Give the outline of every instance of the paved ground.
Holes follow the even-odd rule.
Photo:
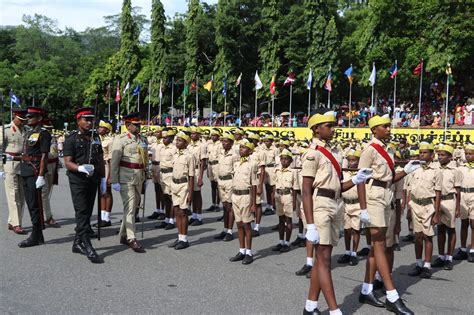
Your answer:
[[[7,214],[4,185],[0,184],[0,314],[33,313],[37,314],[54,313],[115,313],[240,314],[301,314],[309,285],[309,280],[293,275],[305,262],[305,252],[302,247],[285,254],[276,254],[269,249],[279,240],[277,234],[269,229],[277,222],[276,216],[264,217],[262,224],[263,235],[254,240],[255,262],[248,266],[227,261],[238,251],[238,240],[227,243],[213,240],[213,236],[221,231],[223,224],[215,220],[223,212],[206,214],[203,226],[190,228],[191,247],[183,251],[176,251],[167,247],[176,237],[176,231],[154,230],[155,221],[147,221],[144,242],[147,254],[136,254],[119,243],[117,232],[122,209],[119,195],[114,193],[115,203],[112,227],[104,229],[102,241],[92,241],[106,262],[100,265],[93,265],[83,256],[71,253],[74,223],[71,198],[66,176],[63,170],[60,175],[60,185],[54,189],[52,205],[55,216],[62,225],[61,229],[47,229],[45,233],[46,245],[27,249],[19,249],[16,244],[24,238],[6,230]],[[474,265],[464,262],[455,265],[454,271],[437,270],[431,280],[422,280],[407,276],[414,260],[413,246],[404,244],[402,251],[397,253],[394,274],[397,288],[409,306],[418,314],[473,314]],[[333,275],[338,304],[343,312],[349,314],[382,314],[383,310],[360,305],[357,300],[365,269],[365,260],[355,267],[337,265],[336,259],[343,251],[342,238],[333,254]],[[152,190],[149,186],[147,202],[147,216],[152,210]],[[204,190],[205,208],[209,206],[210,190],[207,182]],[[319,308],[327,314],[327,307],[322,297]],[[29,226],[29,215],[25,214],[25,226]]]

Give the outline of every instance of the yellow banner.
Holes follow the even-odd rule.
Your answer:
[[[418,137],[418,130],[409,128],[397,128],[392,130],[392,139],[397,139],[406,138],[409,144],[414,144],[424,140],[428,140],[435,144],[442,142],[457,143],[474,142],[474,129],[448,129],[446,135],[446,140],[444,136],[444,129],[434,129],[430,128],[424,129],[420,129],[420,140]],[[261,136],[271,133],[276,137],[293,137],[300,140],[311,138],[311,131],[307,128],[300,127],[294,128],[281,128],[259,127],[242,127],[246,131],[251,131],[257,133]],[[359,140],[366,139],[371,140],[371,133],[369,128],[336,128],[335,135],[335,140],[345,140],[354,139]],[[207,135],[211,129],[215,128],[221,131],[227,131],[235,129],[235,127],[201,127]],[[142,125],[142,131],[157,129],[156,126],[149,126]],[[179,130],[183,127],[177,127]]]

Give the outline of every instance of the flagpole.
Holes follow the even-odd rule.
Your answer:
[[[239,82],[240,93],[239,94],[239,127],[241,127],[242,121],[242,117],[241,113],[242,107],[242,82]]]
[[[395,75],[394,80],[394,95],[393,106],[392,117],[394,120],[395,116],[396,101],[397,83],[397,75]],[[395,60],[395,69],[399,69],[397,67],[397,60]],[[396,125],[392,126],[395,127],[395,126]]]
[[[212,87],[213,79],[213,74],[211,77],[211,91],[210,91],[211,93],[210,98],[211,96],[210,109],[210,113],[209,126],[212,126],[213,103],[213,91]]]
[[[290,96],[289,113],[290,113],[289,118],[289,122],[288,127],[292,127],[292,82],[290,82]]]
[[[127,89],[127,114],[131,113],[130,112],[129,101],[130,100],[129,95],[129,89]]]
[[[137,111],[140,112],[140,91],[137,92],[138,96],[137,94],[138,97],[137,102]]]
[[[418,112],[418,117],[419,121],[418,126],[418,140],[420,140],[420,136],[421,130],[420,131],[421,123],[421,111],[422,93],[422,86],[424,62],[422,58],[421,65],[420,81],[419,96],[419,102],[418,107],[419,105]]]
[[[349,132],[351,127],[352,110],[351,100],[352,96],[352,83],[350,80],[349,84],[350,82],[349,97],[349,119],[348,124]]]
[[[147,124],[149,130],[150,122],[151,106],[151,98],[152,92],[151,94],[152,78],[149,82],[149,90],[148,88],[149,96],[148,106],[147,119]]]
[[[110,84],[109,82],[108,91],[108,97],[109,95],[108,100],[108,120],[110,123],[111,107],[111,89]]]
[[[446,141],[446,137],[448,122],[448,114],[449,96],[449,83],[450,85],[449,78],[450,74],[448,72],[447,75],[447,84],[446,91],[445,110],[445,117],[444,136],[444,141]],[[450,67],[448,64],[448,69],[450,69]]]
[[[254,121],[254,125],[256,128],[257,124],[257,104],[258,90],[256,87],[255,91],[256,89],[255,94],[255,107],[254,111],[255,111]]]
[[[309,88],[308,101],[308,109],[307,114],[309,120],[310,111],[311,103],[311,87]]]
[[[186,108],[185,110],[186,104],[186,96],[187,95],[183,94],[183,126],[185,125],[186,115]],[[183,92],[185,91],[186,87],[186,82],[185,80],[183,84],[184,88]]]
[[[159,94],[160,101],[159,106],[159,110],[160,124],[164,123],[163,122],[162,117],[162,90],[161,92],[162,86],[162,81],[160,78]]]
[[[117,103],[117,131],[119,131],[119,127],[120,111],[120,99]],[[120,92],[120,82],[118,82],[118,86],[117,86],[119,90],[119,94]]]
[[[13,104],[12,98],[10,95],[10,119],[12,122],[13,118],[13,107],[12,103]],[[4,118],[5,117],[2,117],[2,122]],[[3,106],[3,104],[0,105],[1,106]]]
[[[227,114],[226,109],[227,111],[226,102],[226,94],[224,97],[224,119],[223,126],[225,126],[226,120],[226,116]]]
[[[328,110],[330,107],[330,98],[331,92],[332,91],[328,90],[328,105],[327,103]]]
[[[198,123],[199,115],[199,109],[198,100],[199,102],[198,95],[198,89],[199,85],[198,82],[198,78],[196,75],[196,107],[197,117],[197,121]]]

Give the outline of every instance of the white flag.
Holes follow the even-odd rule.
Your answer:
[[[256,71],[255,78],[254,77],[255,83],[255,89],[258,90],[262,88],[263,86],[263,85],[259,77],[258,72],[259,71]]]
[[[376,79],[376,72],[375,63],[373,63],[373,68],[371,74],[369,78],[370,85],[373,86],[375,85]]]
[[[163,98],[162,87],[162,82],[160,79],[159,97],[161,100]]]
[[[238,77],[236,82],[236,86],[239,86],[241,82],[242,77],[242,73],[240,73],[239,77]]]
[[[310,70],[307,81],[307,89],[310,90],[311,90],[312,86],[313,77],[312,73],[312,69],[310,67]]]
[[[130,87],[130,82],[127,82],[127,83],[124,89],[124,94]]]

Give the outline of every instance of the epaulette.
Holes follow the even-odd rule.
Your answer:
[[[72,136],[73,134],[74,136],[77,132],[77,130],[73,130],[75,131],[71,131],[69,134],[65,135],[65,137],[66,139]]]

